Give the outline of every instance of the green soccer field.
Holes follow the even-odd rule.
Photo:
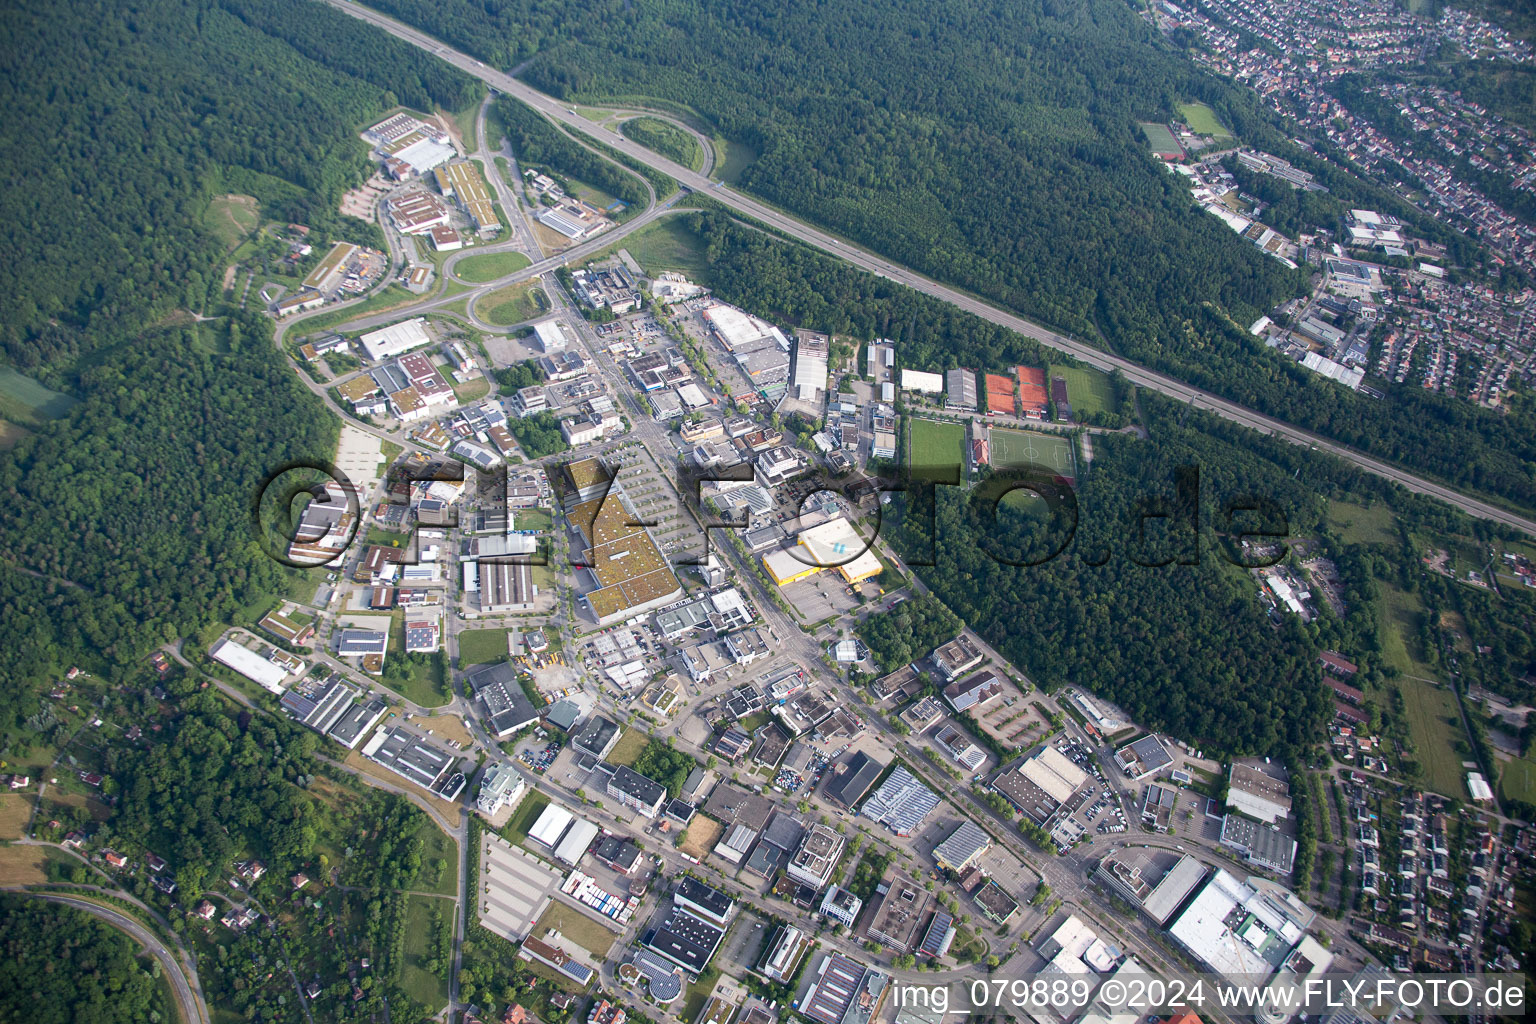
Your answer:
[[[1071,440],[1060,436],[1028,431],[995,429],[990,430],[991,464],[998,469],[1020,468],[1033,466],[1075,480],[1075,462]]]
[[[1180,104],[1178,108],[1180,114],[1193,132],[1197,134],[1231,138],[1231,134],[1221,123],[1213,110],[1204,103],[1192,103]]]
[[[927,467],[936,471],[965,465],[965,427],[958,423],[946,423],[915,419],[909,421],[908,446],[907,453],[908,465],[917,471]]]
[[[1119,407],[1114,388],[1107,374],[1089,367],[1071,367],[1059,365],[1048,366],[1048,387],[1050,377],[1061,376],[1066,382],[1068,398],[1074,413],[1119,412]]]

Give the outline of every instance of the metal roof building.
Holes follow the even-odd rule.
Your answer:
[[[970,820],[964,820],[950,835],[933,850],[933,857],[940,866],[957,873],[962,872],[969,867],[984,853],[992,847],[991,836]]]
[[[939,802],[939,797],[902,766],[898,766],[860,809],[861,814],[888,827],[899,836],[910,836]]]

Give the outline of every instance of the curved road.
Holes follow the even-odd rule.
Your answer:
[[[1367,471],[1397,483],[1411,491],[1437,498],[1464,512],[1536,535],[1536,521],[1484,502],[1287,423],[1262,414],[1053,331],[892,262],[762,204],[648,150],[619,133],[590,122],[559,101],[407,25],[346,0],[326,0],[334,6],[397,37],[430,52],[499,91],[515,97],[561,125],[591,137],[637,161],[668,174],[688,188],[711,195],[723,205],[864,270],[946,302],[1071,355],[1096,368],[1107,371],[1120,370],[1131,382],[1208,410],[1230,421],[1341,457]]]
[[[211,1018],[200,994],[194,990],[176,957],[146,928],[136,920],[120,912],[89,900],[61,894],[11,889],[14,893],[70,906],[96,916],[129,935],[155,957],[172,986],[184,1024],[207,1024]]]

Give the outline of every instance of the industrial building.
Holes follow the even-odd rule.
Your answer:
[[[426,329],[425,317],[418,317],[360,335],[358,340],[371,360],[376,361],[397,357],[411,350],[431,343],[432,339]]]
[[[1139,738],[1121,748],[1115,755],[1116,762],[1128,777],[1138,781],[1173,765],[1173,757],[1155,734]]]
[[[1093,875],[1094,879],[1138,909],[1159,927],[1163,927],[1205,877],[1207,868],[1193,856],[1149,847],[1131,847],[1114,851],[1102,860]]]
[[[787,874],[795,880],[819,888],[827,884],[842,854],[846,844],[845,838],[829,826],[818,823],[805,832],[786,867]]]
[[[1267,774],[1259,769],[1235,762],[1230,769],[1227,802],[1227,806],[1259,821],[1270,824],[1289,816],[1291,808],[1291,801],[1288,784]]]
[[[801,402],[820,403],[826,389],[828,372],[830,341],[828,335],[803,329],[795,331],[795,341],[791,364],[790,395]]]
[[[1238,853],[1250,865],[1285,876],[1291,873],[1297,848],[1296,840],[1275,828],[1260,824],[1235,813],[1224,815],[1220,840],[1222,844]]]
[[[209,650],[210,657],[272,693],[279,694],[283,692],[283,684],[289,673],[285,668],[228,638],[223,638]]]
[[[925,922],[932,903],[932,896],[915,880],[899,875],[885,881],[877,892],[882,895],[868,928],[868,937],[899,955],[915,951],[919,940],[919,930]]]
[[[363,755],[405,779],[447,800],[455,800],[466,784],[464,774],[453,770],[458,758],[399,726],[380,729],[362,749]]]
[[[941,394],[944,390],[944,376],[938,373],[913,370],[903,368],[900,372],[900,386],[901,390],[914,392],[922,394]]]
[[[903,766],[898,765],[860,809],[861,814],[887,827],[895,834],[903,837],[912,835],[931,811],[938,805],[940,798]]]
[[[993,845],[991,835],[970,820],[963,820],[955,830],[933,850],[934,861],[941,867],[958,874],[973,866]]]
[[[1269,976],[1283,964],[1304,936],[1315,915],[1292,893],[1276,886],[1242,882],[1226,871],[1218,868],[1205,882],[1187,906],[1169,926],[1166,932],[1207,969],[1233,979],[1248,981]]]
[[[1042,825],[1088,781],[1087,774],[1056,748],[1048,745],[1024,759],[1016,769],[1002,773],[993,781],[993,789],[1012,803],[1037,824]]]
[[[975,372],[967,369],[953,369],[946,372],[946,407],[963,411],[975,411],[978,405],[978,394]]]

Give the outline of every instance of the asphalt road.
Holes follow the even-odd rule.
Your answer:
[[[1134,383],[1192,404],[1250,428],[1339,456],[1374,474],[1393,481],[1414,492],[1437,498],[1475,517],[1490,520],[1536,535],[1536,521],[1516,514],[1405,471],[1297,427],[1204,392],[1192,386],[1060,334],[912,271],[784,214],[660,156],[613,131],[587,120],[559,101],[415,29],[347,0],[326,0],[334,6],[431,53],[500,91],[516,98],[564,126],[603,143],[633,159],[668,174],[684,186],[711,195],[723,205],[864,270],[952,304],[996,324],[1012,329],[1104,371],[1118,370]],[[566,262],[575,256],[568,252],[559,262]]]
[[[15,894],[67,905],[84,911],[103,920],[132,937],[159,961],[164,975],[169,979],[177,1001],[181,1018],[184,1024],[205,1024],[211,1019],[201,995],[193,989],[174,954],[151,932],[137,921],[122,913],[89,900],[53,893],[19,891]]]

